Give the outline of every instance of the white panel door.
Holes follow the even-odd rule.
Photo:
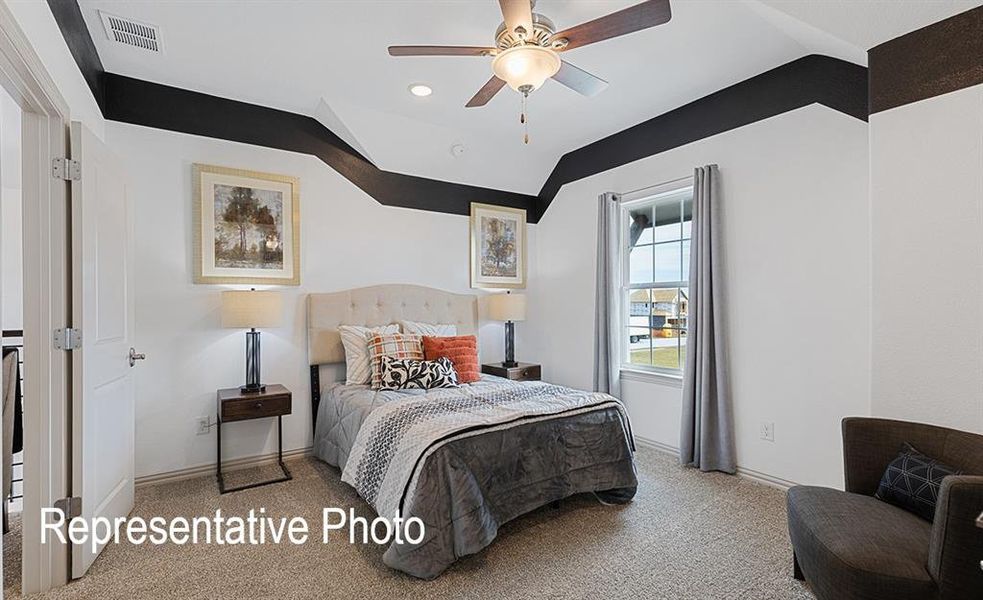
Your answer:
[[[118,159],[81,123],[73,122],[71,126],[71,155],[83,165],[81,179],[72,182],[72,212],[73,326],[81,331],[82,347],[73,351],[72,474],[72,494],[82,499],[82,516],[88,520],[97,517],[114,518],[129,515],[134,503],[134,387],[130,356],[133,327],[132,217],[127,184]],[[95,550],[87,543],[72,546],[72,578],[78,578],[85,574],[102,548]]]

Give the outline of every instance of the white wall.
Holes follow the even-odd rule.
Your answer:
[[[136,263],[136,347],[148,357],[137,369],[136,475],[155,474],[214,462],[215,437],[195,434],[195,417],[215,413],[215,389],[240,385],[244,379],[244,332],[220,328],[220,286],[192,284],[191,164],[198,162],[293,175],[300,177],[302,234],[302,285],[298,288],[280,288],[286,296],[286,327],[263,332],[263,380],[282,383],[294,391],[293,414],[284,420],[285,450],[310,446],[311,428],[304,306],[305,294],[387,283],[411,283],[470,293],[468,267],[468,217],[382,206],[316,158],[310,156],[112,122],[106,122],[107,145],[121,158],[130,179],[135,216]],[[231,424],[223,438],[224,457],[250,456],[275,451],[275,432],[269,421]],[[504,347],[502,325],[487,322],[480,331],[480,353],[485,360],[500,360]],[[529,256],[535,256],[535,227],[529,227]],[[521,357],[524,337],[522,324],[516,328]],[[536,278],[533,264],[528,276]]]
[[[2,312],[0,318],[1,329],[23,329],[23,268],[22,235],[21,172],[21,115],[19,107],[4,90],[0,87],[0,211],[3,215],[0,219],[2,247],[0,251],[0,269],[2,280]]]
[[[934,423],[983,433],[983,84],[872,115],[870,122],[872,208],[873,319],[872,326],[872,407],[875,415]]]
[[[840,418],[869,413],[869,296],[868,135],[866,123],[819,105],[813,105],[635,162],[564,186],[537,227],[538,275],[532,282],[528,326],[535,351],[531,358],[543,361],[545,377],[558,383],[584,388],[592,386],[593,310],[597,196],[604,191],[625,192],[688,176],[695,166],[718,163],[723,184],[724,273],[738,459],[739,466],[789,481],[841,486]],[[623,379],[623,397],[633,417],[634,431],[641,437],[669,446],[678,446],[681,389],[677,385]],[[758,438],[760,421],[775,422],[775,442]]]

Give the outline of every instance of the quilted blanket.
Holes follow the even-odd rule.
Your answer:
[[[342,480],[354,487],[379,515],[392,518],[404,515],[404,507],[412,506],[418,477],[427,457],[444,445],[459,439],[554,418],[614,409],[620,417],[625,438],[622,443],[632,444],[628,418],[620,401],[606,394],[582,391],[546,383],[509,382],[494,386],[463,386],[459,388],[429,391],[425,396],[411,396],[388,402],[371,411],[359,430],[342,473]]]

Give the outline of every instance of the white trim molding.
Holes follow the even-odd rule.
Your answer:
[[[216,468],[215,462],[156,474],[140,476],[135,478],[135,484],[136,488],[191,479],[206,476],[215,476]],[[277,461],[277,453],[264,454],[223,461],[223,473],[273,464]],[[282,452],[284,461],[300,459],[312,455],[313,447],[307,447]]]
[[[800,484],[757,471],[739,466],[737,468],[737,475],[762,484],[784,490]],[[634,439],[638,445],[656,450],[663,453],[671,455],[678,458],[679,452],[678,448],[635,434]]]
[[[634,369],[622,368],[620,371],[622,379],[626,380],[667,386],[682,389],[683,385],[683,376],[679,375],[651,370],[643,369]]]

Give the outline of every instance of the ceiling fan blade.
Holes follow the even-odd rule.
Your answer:
[[[495,94],[496,94],[505,86],[506,82],[493,75],[492,77],[469,101],[466,105],[467,108],[478,107],[483,106],[489,102]]]
[[[532,12],[530,0],[499,0],[499,2],[507,28],[513,31],[518,27],[522,26],[527,34],[532,34]]]
[[[592,97],[604,90],[608,86],[608,82],[563,60],[560,68],[552,78],[567,87],[585,96]]]
[[[456,46],[436,46],[414,45],[412,46],[389,46],[388,51],[391,56],[488,56],[495,49],[486,47]]]
[[[648,0],[622,10],[576,26],[558,32],[552,36],[551,40],[567,39],[567,44],[556,49],[561,50],[567,50],[631,33],[666,23],[671,19],[671,12],[669,0]]]

